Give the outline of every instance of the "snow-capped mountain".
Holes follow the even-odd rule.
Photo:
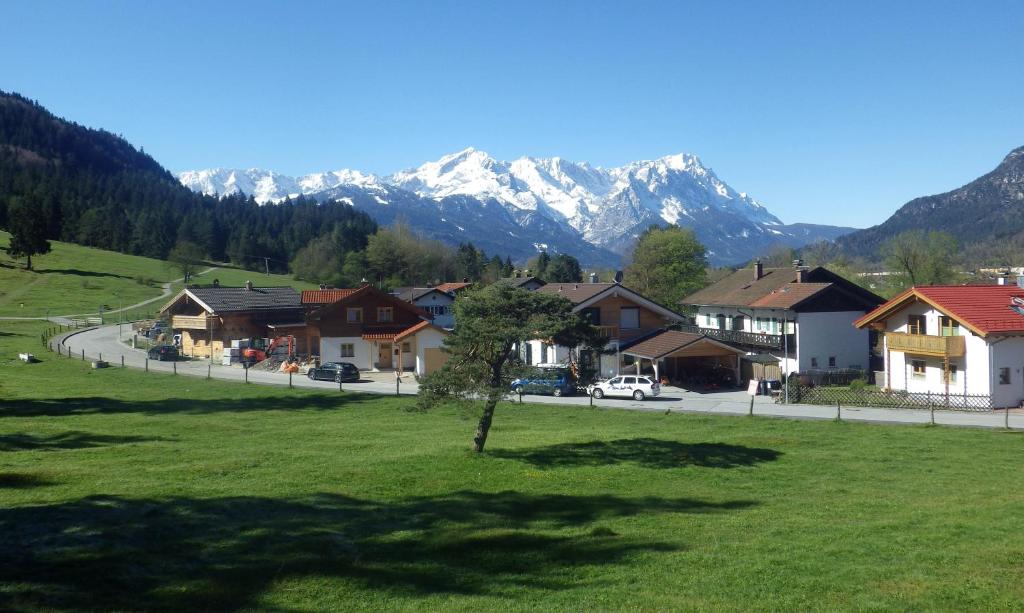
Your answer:
[[[180,181],[191,189],[215,196],[239,192],[252,195],[259,203],[275,202],[301,193],[325,200],[344,198],[354,205],[373,208],[379,220],[400,214],[429,235],[453,242],[476,240],[459,220],[473,209],[493,213],[502,208],[508,221],[519,229],[505,228],[506,238],[498,241],[499,252],[515,254],[525,246],[534,251],[540,249],[588,252],[589,263],[613,265],[619,254],[628,253],[635,239],[651,225],[676,224],[693,228],[707,248],[711,263],[739,263],[778,244],[797,246],[825,238],[831,239],[851,229],[823,227],[811,237],[805,228],[794,232],[758,202],[726,184],[695,155],[678,154],[607,169],[558,158],[522,157],[511,162],[499,161],[482,151],[470,148],[383,178],[348,170],[312,174],[294,178],[263,170],[204,170],[179,173]],[[440,230],[438,222],[458,229],[453,237]],[[445,210],[458,201],[458,215]],[[435,218],[427,220],[424,205]],[[485,224],[480,228],[485,234],[491,229]],[[383,205],[394,205],[384,214]]]

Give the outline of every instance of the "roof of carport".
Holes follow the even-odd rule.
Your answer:
[[[665,330],[624,349],[622,353],[636,357],[655,360],[670,357],[695,357],[728,355],[732,354],[741,355],[746,352],[710,338],[704,335],[673,330]]]

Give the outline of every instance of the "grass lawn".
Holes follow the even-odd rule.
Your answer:
[[[24,270],[25,259],[12,260],[6,253],[10,235],[0,230],[0,316],[44,317],[49,309],[51,315],[61,315],[97,312],[102,304],[107,309],[134,304],[160,295],[162,283],[181,276],[180,272],[164,261],[128,255],[51,240],[52,252],[33,258],[33,271]],[[297,281],[288,275],[270,275],[228,267],[222,267],[196,278],[199,283],[210,283],[215,277],[224,285],[242,286],[249,278],[259,286],[278,286],[291,285],[299,289],[315,288],[313,284]],[[163,305],[158,303],[146,307],[152,311]],[[182,285],[177,284],[173,288],[176,292]]]
[[[1024,599],[1024,476],[1018,466],[1024,441],[1018,434],[978,430],[605,411],[542,405],[500,405],[486,455],[468,453],[474,423],[452,408],[424,414],[407,412],[407,399],[268,388],[111,369],[92,372],[81,362],[44,355],[44,363],[27,366],[11,360],[18,349],[37,349],[37,324],[4,324],[0,351],[0,609],[495,610],[571,609],[708,610],[797,609],[1018,610]]]

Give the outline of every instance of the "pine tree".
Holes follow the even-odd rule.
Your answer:
[[[16,258],[27,257],[26,269],[32,270],[32,256],[48,253],[52,247],[46,237],[46,221],[36,199],[32,197],[31,201],[23,200],[15,200],[8,210],[8,226],[11,236],[8,251],[10,256]]]

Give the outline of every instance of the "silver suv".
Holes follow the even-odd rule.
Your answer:
[[[649,396],[653,397],[660,395],[660,384],[652,378],[645,376],[624,375],[612,378],[606,381],[600,381],[588,387],[588,391],[593,397],[598,399],[608,396],[631,397],[639,402]]]

